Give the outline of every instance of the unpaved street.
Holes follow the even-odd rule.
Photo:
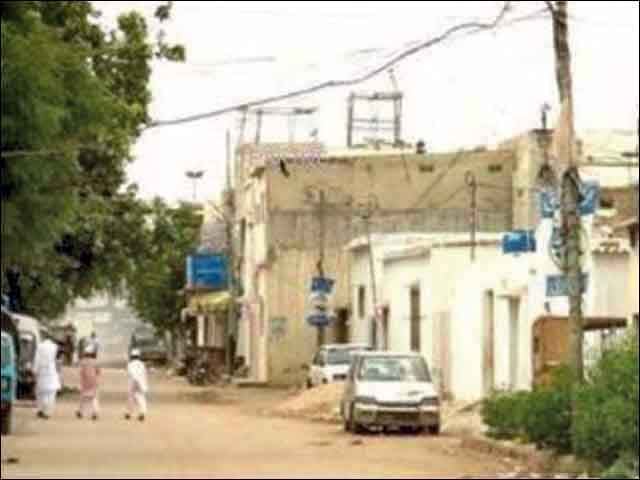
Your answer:
[[[19,409],[16,435],[2,439],[2,459],[15,458],[20,462],[14,465],[2,463],[2,478],[113,478],[117,477],[174,478],[196,477],[225,478],[431,478],[471,476],[490,476],[507,468],[497,460],[459,449],[457,439],[444,436],[439,438],[403,436],[367,436],[357,439],[347,435],[339,427],[270,417],[260,413],[283,398],[283,392],[227,389],[204,391],[185,386],[182,380],[155,377],[153,384],[150,417],[146,423],[126,422],[123,417],[125,402],[125,379],[122,371],[110,370],[105,373],[102,397],[102,415],[99,422],[79,421],[74,417],[75,405],[73,398],[63,399],[55,418],[47,422],[35,421],[33,410],[26,405]],[[75,383],[73,373],[67,375],[69,384]]]

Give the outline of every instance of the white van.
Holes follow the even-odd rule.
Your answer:
[[[18,394],[20,398],[34,398],[36,382],[34,367],[36,351],[42,340],[43,325],[34,318],[24,315],[11,313],[19,333],[19,338],[20,344],[18,364]]]

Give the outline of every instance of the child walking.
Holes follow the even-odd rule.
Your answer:
[[[130,361],[127,368],[128,378],[128,408],[125,417],[129,421],[137,411],[139,422],[144,422],[147,414],[147,401],[146,397],[148,390],[148,383],[146,366],[142,361],[140,351],[134,348],[130,354]]]
[[[100,370],[97,365],[96,352],[91,346],[87,346],[84,352],[82,352],[82,358],[80,364],[80,376],[81,398],[79,407],[76,413],[77,418],[81,420],[89,409],[90,411],[92,420],[97,422],[99,415],[99,408],[98,391],[100,374]]]

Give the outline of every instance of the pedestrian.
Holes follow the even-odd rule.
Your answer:
[[[97,358],[100,352],[100,348],[101,346],[99,340],[98,341],[96,331],[92,332],[89,340],[88,345],[91,345],[95,354],[96,358]]]
[[[73,364],[74,353],[75,343],[73,336],[72,328],[69,326],[67,326],[65,336],[65,365],[70,368]]]
[[[47,336],[37,347],[35,360],[36,392],[37,406],[38,410],[37,414],[38,418],[47,420],[54,413],[57,394],[61,388],[61,382],[57,363],[58,355],[58,346]]]
[[[144,422],[147,414],[147,401],[148,385],[147,370],[145,365],[141,358],[140,350],[133,348],[130,354],[130,361],[127,368],[128,378],[128,408],[125,416],[126,420],[130,420],[137,410],[139,422]]]
[[[90,409],[92,421],[97,421],[99,416],[99,400],[98,396],[99,382],[101,372],[97,364],[96,356],[92,346],[90,344],[82,354],[82,358],[80,362],[80,394],[81,398],[79,407],[76,413],[77,418],[82,420],[88,408]]]

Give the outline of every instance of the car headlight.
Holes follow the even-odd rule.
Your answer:
[[[424,407],[440,407],[440,399],[437,397],[431,397],[429,398],[425,398],[422,403],[423,408]]]
[[[375,405],[378,403],[376,399],[372,397],[368,397],[360,396],[355,398],[355,404],[370,405]]]

